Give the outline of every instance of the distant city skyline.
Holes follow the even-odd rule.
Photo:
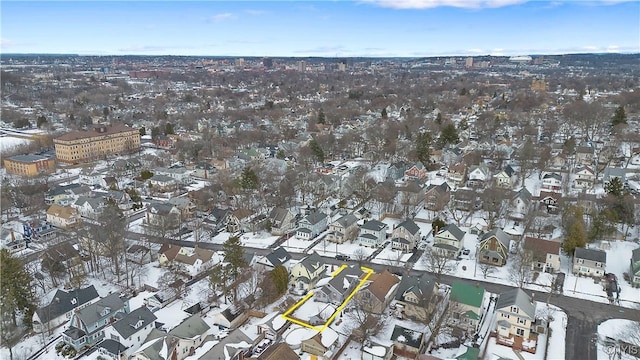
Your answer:
[[[96,55],[148,55],[337,57],[400,57],[560,54],[573,53],[640,53],[640,2],[619,0],[549,1],[505,0],[379,0],[337,1],[198,1],[193,2],[155,1],[2,1],[0,53],[38,53]]]

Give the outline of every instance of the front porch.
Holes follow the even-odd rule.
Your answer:
[[[496,333],[492,334],[496,337],[496,343],[502,345],[510,347],[515,350],[524,351],[534,354],[536,353],[538,338],[538,334],[532,332],[527,340],[521,336],[511,334],[507,337]]]

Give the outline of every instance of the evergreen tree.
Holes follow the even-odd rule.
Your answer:
[[[388,117],[388,113],[387,112],[386,107],[382,109],[381,113],[381,117],[386,119]]]
[[[624,192],[624,186],[620,178],[618,177],[613,177],[615,178],[611,178],[609,182],[605,184],[604,190],[605,190],[607,194],[611,195],[617,198],[621,198],[623,196]]]
[[[584,247],[586,243],[587,235],[584,228],[584,221],[575,221],[570,227],[566,238],[563,244],[563,250],[569,255],[573,256],[575,249],[579,247]]]
[[[614,128],[616,125],[623,124],[627,124],[626,114],[623,106],[619,106],[615,111],[612,119],[611,124]]]
[[[429,166],[430,162],[430,147],[432,142],[432,138],[430,134],[426,132],[422,132],[417,135],[415,144],[416,148],[416,153],[418,160],[422,162],[425,167]]]
[[[240,185],[244,190],[257,189],[259,184],[259,180],[257,174],[251,169],[252,168],[246,167],[243,171],[241,175],[239,183],[240,183]]]
[[[41,128],[42,125],[48,122],[45,116],[43,115],[41,115],[37,117],[37,127],[40,128]]]
[[[310,147],[319,163],[323,163],[325,158],[325,155],[323,150],[315,139],[312,139],[309,144]]]
[[[317,119],[317,123],[320,124],[325,124],[326,120],[325,114],[324,113],[322,109],[320,109],[318,113]]]
[[[289,275],[287,269],[281,265],[277,265],[270,273],[271,279],[272,279],[278,292],[278,295],[281,295],[285,293],[288,287]]]
[[[459,142],[459,138],[454,124],[452,123],[448,123],[441,131],[441,132],[440,136],[438,140],[440,146],[444,146],[448,144],[456,144]]]
[[[432,227],[434,235],[439,231],[446,227],[446,222],[443,220],[437,217],[433,220],[432,225]]]
[[[36,301],[31,284],[32,280],[31,274],[27,271],[22,261],[18,258],[11,255],[7,249],[1,249],[0,254],[0,308],[2,316],[2,322],[9,320],[13,326],[18,326],[17,317],[19,313],[31,313],[36,305]],[[31,318],[24,320],[24,322],[31,325]]]
[[[167,135],[175,134],[175,130],[173,124],[172,124],[168,122],[165,125],[165,127],[164,134]]]
[[[439,125],[443,124],[442,123],[442,116],[440,112],[438,112],[438,114],[436,116],[435,122]]]
[[[464,86],[461,90],[459,95],[461,96],[465,96],[467,93],[466,87],[465,89]]]
[[[223,243],[224,260],[227,264],[228,270],[229,275],[234,279],[237,277],[241,269],[247,266],[246,260],[244,258],[244,253],[242,248],[242,244],[239,237],[233,236]]]
[[[143,125],[139,130],[139,132],[141,136],[145,136],[146,134],[146,129]]]

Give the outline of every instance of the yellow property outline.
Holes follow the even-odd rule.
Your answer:
[[[360,267],[366,274],[350,294],[335,311],[329,319],[322,325],[315,326],[288,316],[292,313],[313,296],[313,292],[309,291],[306,295],[282,314],[283,318],[291,322],[317,331],[321,332],[327,328],[335,318],[344,308],[354,295],[374,272],[373,269],[362,266]],[[350,265],[344,264],[331,274],[332,278],[339,274],[344,269]]]

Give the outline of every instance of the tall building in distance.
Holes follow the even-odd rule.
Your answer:
[[[303,60],[301,60],[297,62],[297,70],[300,72],[304,72],[306,67],[305,61]]]
[[[465,67],[468,68],[473,68],[474,61],[473,57],[467,57],[465,61]]]
[[[65,134],[55,139],[54,142],[56,157],[59,162],[68,163],[81,163],[105,158],[111,155],[131,153],[139,150],[141,143],[139,130],[131,128],[122,124],[116,124],[112,125],[94,125],[92,130],[86,131],[76,131]]]
[[[244,58],[239,58],[235,60],[235,64],[237,68],[244,68],[245,62]]]

